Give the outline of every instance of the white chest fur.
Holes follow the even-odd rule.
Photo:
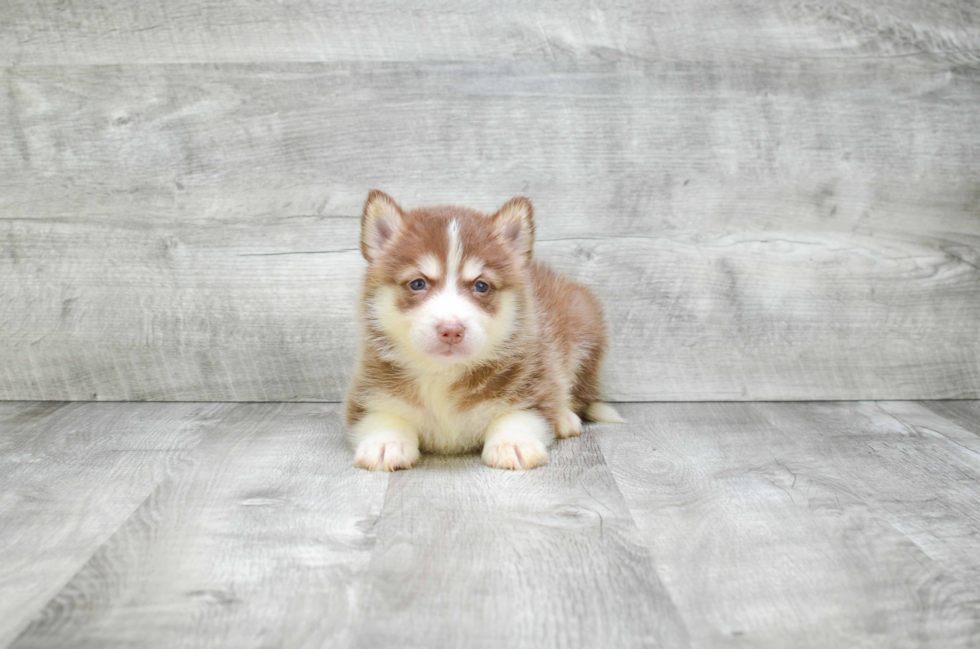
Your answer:
[[[370,403],[370,409],[384,411],[398,416],[408,421],[418,436],[421,449],[439,453],[460,453],[481,449],[486,431],[492,421],[511,410],[511,406],[499,401],[484,401],[471,408],[464,408],[451,396],[450,381],[436,376],[420,382],[421,406],[412,404],[402,399],[388,395],[377,395]]]

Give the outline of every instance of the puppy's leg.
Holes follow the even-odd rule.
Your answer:
[[[354,467],[375,471],[391,471],[410,468],[419,458],[418,435],[404,419],[384,412],[369,412],[357,423],[352,432],[352,437],[357,443]]]
[[[582,420],[577,414],[567,407],[560,416],[556,429],[556,436],[561,439],[581,435],[582,427]]]
[[[600,401],[599,376],[604,351],[603,342],[598,342],[594,346],[587,348],[586,352],[582,357],[576,370],[572,395],[572,410],[581,417],[589,418],[587,412],[590,404]]]
[[[518,410],[499,417],[488,428],[482,455],[483,462],[493,468],[517,470],[532,469],[547,462],[547,446],[554,436],[545,418],[539,412],[528,410]]]

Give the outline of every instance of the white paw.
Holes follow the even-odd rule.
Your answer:
[[[557,437],[562,439],[575,436],[580,436],[582,429],[582,422],[578,415],[570,410],[566,410],[563,415],[559,418],[557,429]]]
[[[360,442],[356,450],[354,463],[355,467],[373,471],[392,471],[410,468],[419,458],[419,451],[417,445],[412,441],[388,438],[374,439],[369,438]]]
[[[485,445],[482,454],[482,459],[484,463],[492,468],[512,470],[525,470],[534,468],[546,463],[548,459],[547,450],[544,444],[536,439],[509,438],[503,437],[488,441]]]

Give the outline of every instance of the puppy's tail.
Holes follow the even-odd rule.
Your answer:
[[[616,423],[626,423],[626,420],[622,418],[620,414],[611,406],[605,403],[596,401],[589,404],[585,412],[586,418],[591,421],[595,422]]]

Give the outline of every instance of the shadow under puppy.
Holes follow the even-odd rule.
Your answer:
[[[385,192],[371,191],[362,216],[361,249],[367,263],[359,312],[361,333],[356,372],[346,400],[345,419],[356,449],[355,466],[370,470],[407,469],[419,459],[419,449],[436,453],[458,453],[481,449],[484,463],[500,469],[530,469],[547,462],[547,447],[553,439],[580,435],[582,417],[596,421],[622,422],[615,410],[599,401],[599,371],[607,340],[600,303],[586,288],[531,260],[534,235],[532,207],[528,198],[514,198],[493,215],[458,206],[436,206],[404,211]]]

